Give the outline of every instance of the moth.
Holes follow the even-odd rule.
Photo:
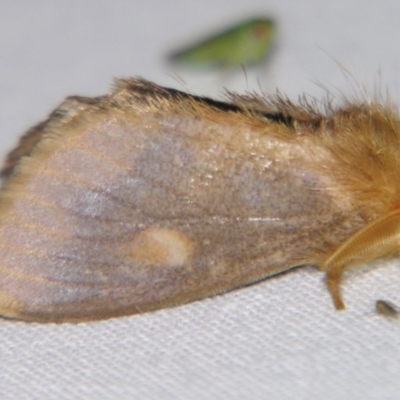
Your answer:
[[[175,306],[218,294],[256,282],[299,266],[314,265],[326,272],[326,281],[336,309],[344,309],[340,286],[344,272],[379,258],[397,254],[400,228],[400,122],[394,108],[373,103],[345,104],[334,107],[327,101],[325,114],[305,100],[297,104],[285,98],[230,94],[228,103],[190,95],[138,79],[118,80],[109,95],[95,98],[70,96],[43,122],[28,131],[9,155],[3,169],[4,183],[0,191],[0,314],[5,317],[44,322],[76,322],[103,319]]]
[[[384,300],[378,300],[375,305],[376,309],[377,312],[382,315],[392,319],[398,319],[400,315],[400,311],[396,305],[388,301]]]
[[[198,43],[173,54],[169,57],[171,61],[190,65],[201,66],[217,65],[224,67],[238,67],[242,65],[260,64],[270,52],[273,46],[276,32],[276,23],[271,19],[253,19],[243,22]]]

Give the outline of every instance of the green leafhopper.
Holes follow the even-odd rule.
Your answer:
[[[252,19],[236,25],[195,45],[175,53],[170,56],[171,61],[192,65],[201,66],[210,66],[237,67],[241,65],[258,64],[263,61],[272,48],[274,41],[276,26],[275,22],[271,19]]]

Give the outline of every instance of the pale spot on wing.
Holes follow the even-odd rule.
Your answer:
[[[147,265],[154,266],[164,266],[168,267],[184,265],[188,262],[193,252],[194,248],[193,242],[183,234],[176,230],[155,227],[151,227],[136,235],[133,240],[129,254],[136,262]]]

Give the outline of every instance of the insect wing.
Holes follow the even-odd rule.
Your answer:
[[[349,233],[339,226],[349,221],[348,215],[341,215],[333,199],[320,189],[323,184],[318,174],[307,166],[309,156],[299,142],[288,143],[272,136],[275,122],[264,118],[262,124],[234,107],[177,93],[142,81],[121,81],[113,94],[92,103],[75,99],[73,107],[68,99],[42,127],[44,132],[27,157],[21,158],[1,191],[0,208],[2,215],[0,230],[0,311],[3,316],[42,321],[83,321],[125,315],[184,303],[232,289],[314,260],[315,248],[324,245],[324,236],[333,231],[339,241]]]

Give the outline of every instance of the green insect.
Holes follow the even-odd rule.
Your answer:
[[[237,67],[243,65],[260,64],[269,53],[273,46],[276,28],[274,20],[268,19],[251,19],[224,31],[182,51],[178,51],[170,56],[171,61],[192,65],[201,66]]]

